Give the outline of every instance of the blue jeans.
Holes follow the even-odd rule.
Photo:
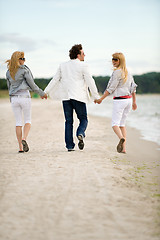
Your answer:
[[[66,148],[69,149],[73,149],[75,145],[74,141],[73,140],[73,111],[75,110],[76,113],[79,120],[79,125],[77,129],[76,136],[78,137],[81,133],[85,138],[85,131],[87,127],[88,123],[87,114],[86,104],[82,102],[72,99],[68,100],[63,101],[63,107],[65,119],[65,138]]]

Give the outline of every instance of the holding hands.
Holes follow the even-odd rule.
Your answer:
[[[96,103],[100,104],[102,101],[101,97],[100,99],[95,99],[94,101],[95,105]]]
[[[47,99],[47,94],[45,93],[46,94],[40,97],[43,99],[45,99],[43,98]]]
[[[96,103],[101,104],[102,100],[106,98],[110,93],[106,90],[103,95],[102,95],[100,99],[95,99],[94,101],[95,105]]]

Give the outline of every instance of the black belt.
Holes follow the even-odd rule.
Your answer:
[[[10,97],[17,97],[26,98],[30,98],[30,96],[26,95],[10,95]]]

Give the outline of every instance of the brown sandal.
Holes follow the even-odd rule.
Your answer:
[[[125,139],[123,138],[121,138],[117,146],[117,152],[120,153],[122,152],[123,148],[123,144],[125,141]]]
[[[27,142],[24,140],[22,140],[23,150],[24,152],[28,152],[29,150],[29,148]]]

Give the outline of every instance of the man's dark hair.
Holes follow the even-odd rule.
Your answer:
[[[69,55],[70,59],[76,59],[78,54],[81,54],[80,50],[82,50],[82,45],[81,44],[77,44],[73,46],[72,47],[69,51]]]

